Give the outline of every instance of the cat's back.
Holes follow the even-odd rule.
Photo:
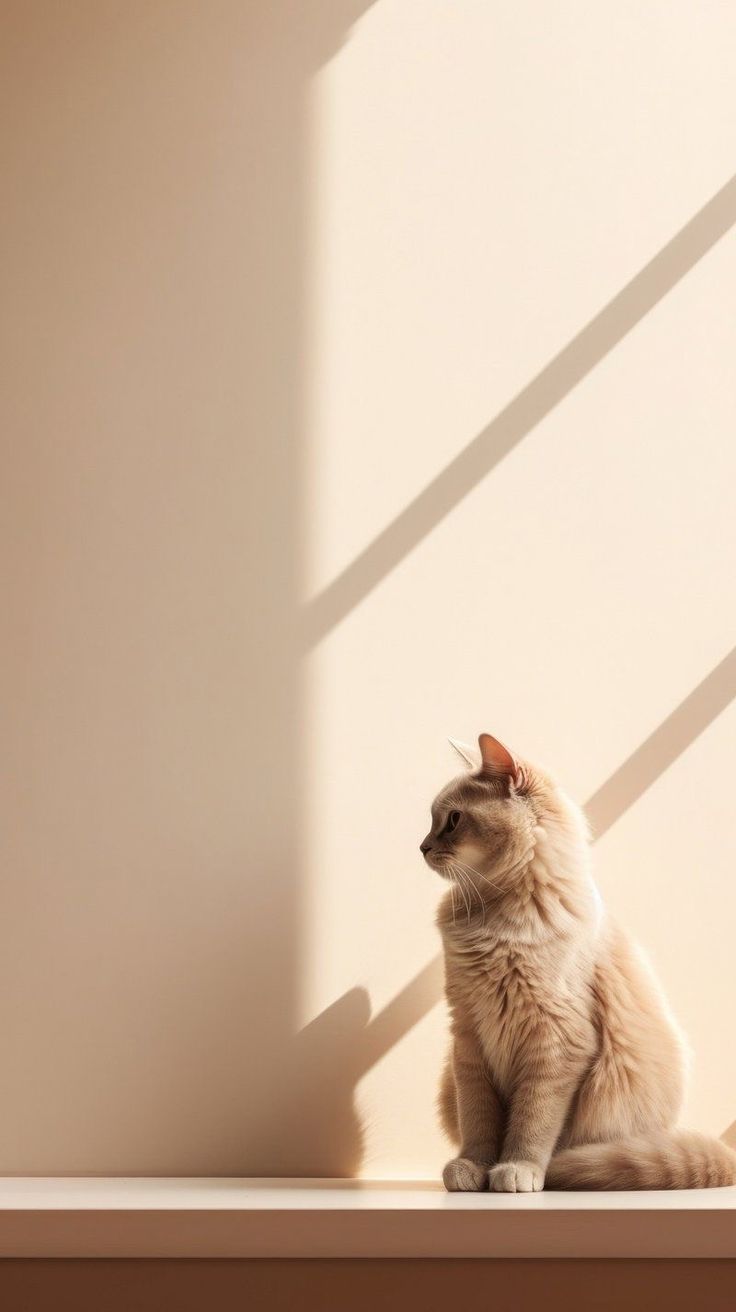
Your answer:
[[[661,1050],[668,1064],[684,1065],[687,1057],[687,1044],[670,1008],[661,984],[648,958],[634,938],[613,919],[607,915],[596,955],[592,985],[593,1003],[596,1021],[607,1041],[616,1044],[626,1034],[631,1045],[633,1035],[639,1046]]]
[[[677,1119],[683,1098],[688,1060],[688,1047],[649,961],[630,935],[607,916],[600,935],[590,988],[593,1021],[598,1038],[596,1054],[581,1087],[574,1116],[565,1139],[571,1144],[646,1132],[652,1129],[671,1126]]]

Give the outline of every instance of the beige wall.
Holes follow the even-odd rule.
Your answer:
[[[6,599],[1,1033],[0,1171],[435,1175],[445,1153],[433,1116],[434,1085],[444,1043],[432,914],[439,890],[416,853],[431,795],[453,766],[443,739],[490,729],[555,768],[577,798],[592,799],[601,890],[649,948],[696,1049],[689,1122],[720,1133],[736,1119],[733,935],[736,901],[732,791],[735,716],[733,475],[736,340],[732,57],[736,11],[726,3],[518,3],[340,0],[36,2],[3,5],[3,551]]]

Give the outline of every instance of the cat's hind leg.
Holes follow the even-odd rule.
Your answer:
[[[460,1132],[458,1115],[456,1086],[451,1053],[448,1053],[442,1073],[438,1095],[437,1103],[440,1120],[443,1130],[452,1143],[457,1147],[460,1142]]]

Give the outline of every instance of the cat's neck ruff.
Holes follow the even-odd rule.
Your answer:
[[[582,814],[570,804],[534,827],[532,847],[514,868],[504,873],[502,885],[473,882],[472,890],[452,890],[450,900],[442,914],[442,931],[457,950],[474,952],[495,942],[524,945],[549,943],[551,939],[594,938],[599,932],[604,913],[603,903],[591,876],[588,838]]]

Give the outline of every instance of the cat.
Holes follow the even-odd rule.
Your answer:
[[[443,941],[452,1044],[442,1079],[439,1103],[443,1126],[459,1152],[444,1168],[443,1181],[448,1191],[533,1192],[544,1188],[585,1190],[678,1189],[736,1184],[736,1154],[719,1140],[674,1128],[683,1096],[688,1056],[686,1044],[647,961],[608,915],[590,873],[588,829],[582,813],[545,772],[516,757],[493,736],[481,734],[479,762],[455,742],[470,771],[447,784],[432,804],[432,827],[420,847],[428,865],[451,882],[436,917]]]

